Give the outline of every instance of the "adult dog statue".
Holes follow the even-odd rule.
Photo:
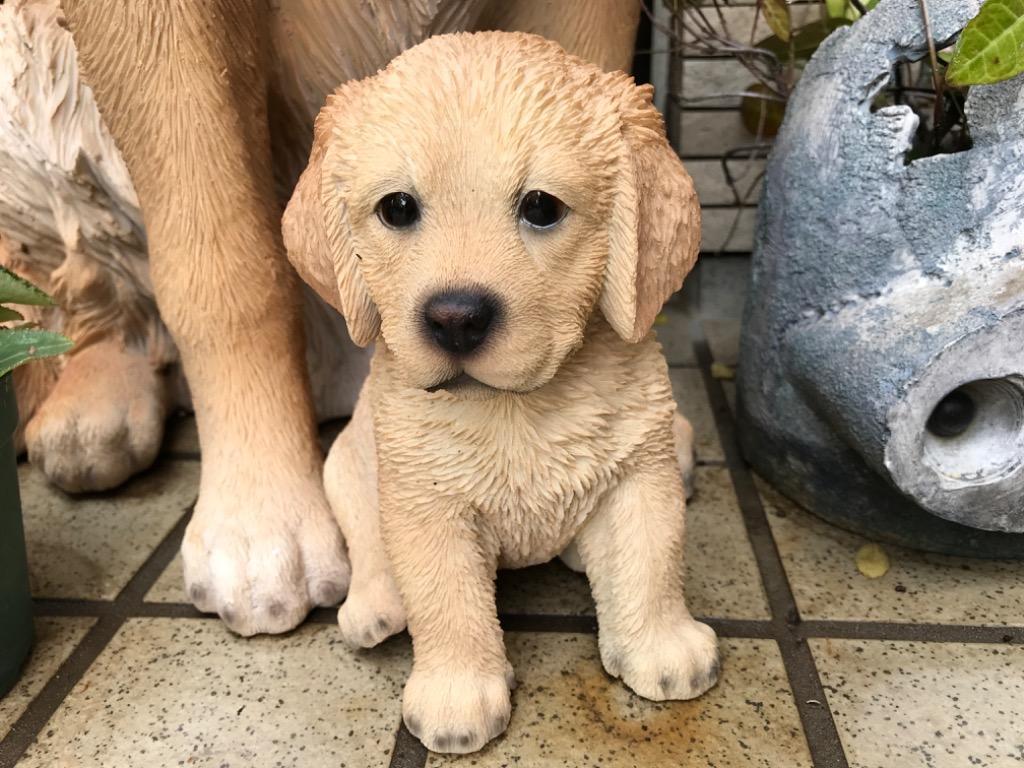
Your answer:
[[[328,93],[342,82],[371,75],[401,51],[436,33],[499,28],[538,33],[609,70],[628,68],[640,9],[639,0],[152,0],[62,0],[17,0],[6,4],[0,38],[0,64],[11,118],[0,137],[0,158],[12,171],[0,185],[0,228],[15,242],[6,260],[55,291],[61,311],[42,320],[70,332],[78,347],[64,362],[18,381],[27,452],[55,483],[71,492],[112,487],[150,464],[157,454],[167,413],[188,397],[175,375],[180,357],[197,417],[203,462],[199,497],[182,546],[188,597],[203,611],[216,612],[240,635],[285,631],[300,623],[312,606],[337,604],[350,580],[345,548],[324,496],[314,418],[349,414],[368,359],[348,340],[342,323],[307,296],[303,313],[299,286],[284,258],[280,234],[281,208],[309,156],[314,118]],[[311,351],[312,389],[307,371],[306,341]]]

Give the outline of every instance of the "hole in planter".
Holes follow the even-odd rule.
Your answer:
[[[983,379],[967,383],[950,392],[936,404],[927,421],[923,441],[923,460],[944,478],[956,485],[984,484],[1001,479],[1021,465],[1024,455],[1024,387],[1019,376],[997,379]]]
[[[899,60],[894,63],[887,85],[876,95],[871,105],[871,113],[888,106],[900,105],[909,106],[920,119],[910,147],[904,157],[905,165],[919,159],[941,154],[953,154],[969,150],[973,145],[966,119],[965,106],[967,91],[948,86],[944,87],[942,108],[936,116],[936,92],[934,86],[931,66],[926,54],[922,52],[923,58],[912,60]],[[944,77],[945,65],[940,58],[940,68]]]

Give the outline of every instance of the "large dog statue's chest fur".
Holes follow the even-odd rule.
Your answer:
[[[671,423],[675,411],[666,364],[654,337],[632,346],[621,341],[603,322],[592,324],[583,346],[544,387],[527,394],[472,391],[467,393],[429,392],[401,387],[389,352],[382,347],[374,357],[370,385],[379,468],[381,515],[470,515],[498,553],[502,567],[519,567],[550,559],[567,545],[593,508],[628,467],[650,456],[671,453]]]

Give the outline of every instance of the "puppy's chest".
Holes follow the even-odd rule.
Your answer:
[[[378,448],[382,469],[389,468],[396,483],[430,487],[422,489],[437,494],[455,494],[482,511],[504,513],[520,507],[535,513],[573,504],[577,497],[589,497],[608,481],[633,448],[627,440],[616,439],[617,413],[599,403],[566,404],[562,409],[543,407],[516,395],[501,395],[486,401],[425,400],[407,404],[399,395],[379,400]]]
[[[620,404],[599,398],[544,397],[502,394],[487,400],[457,400],[447,397],[412,397],[401,391],[375,398],[374,405],[382,500],[409,511],[422,505],[426,514],[471,509],[476,518],[493,532],[509,562],[523,562],[536,557],[550,557],[570,539],[605,492],[662,419],[656,409],[627,419]]]

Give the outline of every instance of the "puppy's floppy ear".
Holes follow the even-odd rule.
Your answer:
[[[629,342],[638,342],[646,336],[663,304],[680,286],[696,260],[700,242],[700,209],[691,179],[665,137],[663,120],[651,102],[653,90],[650,86],[636,87],[630,78],[617,73],[611,86],[626,90],[620,104],[623,142],[619,171],[616,175],[609,227],[609,251],[599,305],[603,315],[620,337]]]
[[[328,149],[331,143],[338,140],[335,129],[338,110],[352,107],[362,87],[362,82],[350,82],[345,84],[332,94],[317,118],[310,161],[300,178],[283,216],[283,235],[288,259],[299,274],[320,296],[344,316],[350,336],[357,345],[366,346],[378,337],[380,326],[380,317],[366,286],[351,242],[346,206],[340,192],[327,186],[338,187],[337,180],[332,181],[324,171],[329,162]]]

